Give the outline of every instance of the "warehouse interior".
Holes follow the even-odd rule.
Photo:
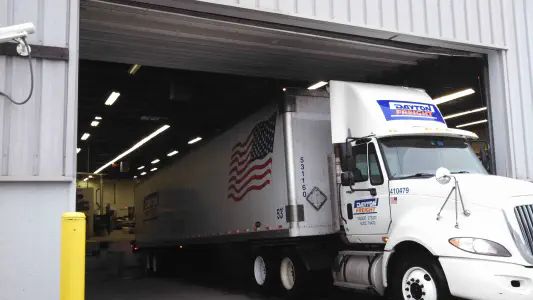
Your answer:
[[[266,24],[247,24],[184,14],[180,11],[135,8],[96,1],[83,1],[81,13],[78,112],[78,196],[88,204],[79,205],[91,218],[90,238],[96,243],[88,245],[88,252],[97,253],[102,241],[108,241],[110,236],[121,241],[134,239],[135,227],[133,195],[137,183],[185,156],[253,112],[275,101],[285,88],[307,88],[320,81],[339,80],[406,86],[424,89],[434,99],[463,92],[463,96],[438,105],[449,126],[475,131],[486,144],[479,146],[489,148],[491,139],[484,59],[478,55],[410,44],[359,37],[333,35],[327,32],[289,32],[284,28],[274,28]],[[165,127],[169,126],[145,143],[126,154],[144,138]]]

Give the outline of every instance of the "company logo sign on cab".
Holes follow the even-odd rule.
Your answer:
[[[354,202],[355,215],[368,214],[373,214],[377,213],[376,209],[378,205],[378,198],[372,198],[374,199],[370,199],[358,200]]]
[[[414,120],[435,121],[445,123],[440,112],[437,107],[433,104],[414,102],[403,101],[389,100],[377,100],[378,103],[387,121],[396,120]]]

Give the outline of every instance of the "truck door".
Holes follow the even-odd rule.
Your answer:
[[[344,187],[344,194],[348,219],[347,221],[349,230],[348,234],[362,235],[387,234],[391,220],[388,184],[381,157],[377,150],[377,144],[373,141],[353,146],[353,156],[355,160],[354,171],[355,182],[352,188],[360,191],[351,192],[349,187]]]

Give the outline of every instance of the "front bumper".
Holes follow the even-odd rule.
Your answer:
[[[439,260],[446,276],[451,293],[457,297],[476,300],[529,300],[533,299],[533,268],[514,264],[465,258],[440,257]],[[520,287],[513,287],[512,282],[519,283]]]

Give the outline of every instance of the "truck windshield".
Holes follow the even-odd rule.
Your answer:
[[[381,146],[391,179],[420,178],[429,177],[433,176],[438,168],[443,167],[449,169],[451,173],[477,173],[486,174],[486,171],[470,146],[464,139],[444,137],[392,137],[379,139]]]

